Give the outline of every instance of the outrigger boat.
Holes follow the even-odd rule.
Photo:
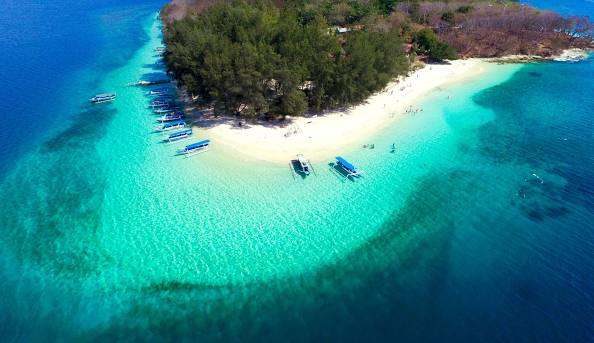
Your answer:
[[[161,88],[159,89],[151,90],[146,92],[145,94],[148,96],[155,97],[161,97],[166,96],[170,94],[170,90],[166,88]]]
[[[306,159],[302,154],[298,154],[297,156],[297,160],[300,166],[302,174],[309,175],[311,170],[312,170],[309,160]]]
[[[154,108],[153,111],[156,114],[166,114],[164,113],[174,112],[181,109],[178,107],[162,107],[160,108]]]
[[[154,51],[157,52],[165,52],[166,48],[161,46],[159,47],[154,48]]]
[[[190,156],[199,153],[207,151],[209,148],[209,140],[205,140],[185,146],[185,148],[177,151],[178,154],[183,155]]]
[[[128,86],[148,86],[160,84],[170,83],[172,81],[169,79],[164,79],[160,80],[142,80],[135,82],[128,83]]]
[[[192,129],[188,129],[180,131],[170,134],[167,139],[163,139],[165,143],[172,143],[180,141],[187,139],[191,137],[193,133]]]
[[[183,128],[186,126],[186,122],[183,120],[176,120],[178,121],[168,122],[163,124],[156,127],[155,126],[155,131],[160,132],[170,131],[173,130]]]
[[[108,102],[112,101],[116,99],[116,93],[106,93],[102,94],[98,94],[88,100],[96,104],[101,103]]]
[[[360,177],[363,173],[360,171],[353,165],[340,156],[336,156],[336,161],[337,165],[341,167],[342,169],[346,171],[347,174],[346,177],[352,176],[353,177]]]
[[[154,109],[157,108],[168,108],[176,105],[171,101],[154,101],[148,106]]]
[[[163,116],[157,118],[157,122],[168,122],[173,121],[180,120],[184,118],[184,113],[182,112],[176,112],[178,113],[173,112],[173,113],[163,115]]]

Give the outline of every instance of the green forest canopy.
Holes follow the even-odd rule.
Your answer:
[[[173,22],[165,32],[168,49],[167,62],[176,77],[192,93],[213,104],[217,113],[232,113],[251,117],[265,114],[298,115],[310,108],[316,111],[358,103],[385,86],[389,80],[408,71],[409,61],[404,52],[402,39],[399,34],[391,31],[385,32],[361,27],[346,34],[338,34],[335,28],[330,26],[326,17],[319,12],[320,8],[302,5],[276,7],[268,3],[247,4],[243,1],[232,4],[218,4],[197,15],[192,15]],[[336,20],[354,22],[366,16],[367,9],[355,6],[344,9],[342,17],[333,12]]]

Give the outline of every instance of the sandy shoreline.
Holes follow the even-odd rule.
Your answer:
[[[488,62],[478,59],[455,60],[448,64],[427,66],[414,72],[403,80],[391,82],[385,90],[372,96],[364,103],[344,111],[333,111],[320,116],[291,118],[287,126],[269,126],[253,124],[238,126],[236,122],[227,121],[195,128],[199,135],[211,139],[214,148],[235,158],[285,164],[300,152],[314,162],[329,160],[353,146],[365,143],[365,140],[380,130],[393,124],[408,111],[415,110],[414,104],[421,97],[440,87],[476,76],[485,70]]]

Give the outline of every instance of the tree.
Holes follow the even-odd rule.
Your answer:
[[[430,58],[438,60],[449,59],[455,59],[457,58],[455,50],[447,44],[440,42],[434,32],[431,29],[425,28],[416,32],[413,37],[413,42],[415,46],[417,53],[428,55]]]
[[[300,115],[305,111],[307,107],[307,103],[305,95],[302,91],[296,89],[292,89],[289,93],[282,95],[280,101],[279,112],[288,115]]]

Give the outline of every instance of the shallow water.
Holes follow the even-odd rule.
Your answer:
[[[236,161],[219,152],[215,141],[210,152],[187,159],[173,155],[177,145],[158,144],[162,136],[150,132],[154,124],[141,89],[124,84],[159,71],[152,48],[160,45],[160,30],[150,6],[130,4],[103,7],[93,28],[102,34],[115,31],[132,42],[105,44],[70,80],[96,80],[86,92],[117,91],[119,99],[110,105],[92,106],[77,101],[60,115],[70,120],[46,126],[44,139],[17,158],[7,155],[10,162],[0,190],[2,224],[0,288],[6,296],[0,303],[3,339],[27,340],[66,339],[89,340],[190,340],[360,340],[587,341],[592,338],[594,266],[593,255],[594,181],[593,62],[493,66],[479,78],[432,93],[419,105],[424,111],[405,117],[373,138],[374,148],[339,152],[367,172],[363,179],[354,183],[337,176],[327,164],[315,164],[316,175],[294,179],[287,167]],[[51,115],[39,109],[37,115]]]

